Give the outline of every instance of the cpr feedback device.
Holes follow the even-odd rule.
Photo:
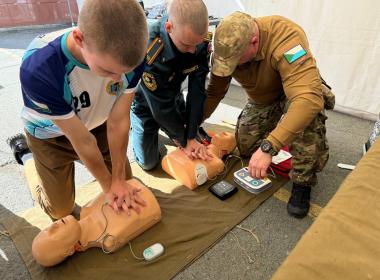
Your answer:
[[[156,259],[161,256],[164,252],[164,248],[162,244],[160,243],[156,243],[144,249],[143,253],[143,257],[137,257],[132,248],[131,242],[129,242],[129,247],[132,254],[135,259],[139,260],[152,261]]]
[[[163,254],[164,253],[164,249],[163,245],[159,243],[155,243],[147,248],[143,251],[143,256],[146,261],[151,261],[157,258]]]
[[[256,179],[250,176],[248,169],[246,167],[234,172],[234,181],[239,185],[249,192],[255,194],[261,193],[262,192],[268,189],[272,186],[272,184],[271,180],[267,178],[261,179]]]

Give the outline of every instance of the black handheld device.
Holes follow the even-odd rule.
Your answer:
[[[238,191],[238,188],[234,185],[233,185],[228,182],[224,180],[221,181],[214,184],[209,187],[209,191],[213,194],[218,198],[222,200],[224,200],[230,197]]]

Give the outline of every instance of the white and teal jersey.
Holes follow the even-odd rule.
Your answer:
[[[79,117],[86,127],[90,130],[104,123],[107,119],[114,103],[119,96],[124,93],[132,92],[138,84],[143,71],[143,63],[132,71],[124,75],[122,81],[116,83],[109,78],[101,77],[89,70],[88,66],[81,63],[73,57],[67,47],[67,40],[70,30],[62,31],[40,36],[34,39],[29,46],[24,56],[20,71],[20,78],[24,103],[22,117],[25,127],[30,134],[41,139],[51,138],[63,135],[62,131],[54,124],[52,120],[59,120],[71,118],[75,115]]]

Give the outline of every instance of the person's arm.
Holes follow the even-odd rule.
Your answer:
[[[206,95],[205,87],[206,83],[206,77],[209,72],[207,57],[208,57],[207,46],[206,44],[202,44],[200,49],[197,55],[197,69],[189,74],[188,79],[188,93],[186,99],[186,114],[187,136],[188,139],[194,139],[197,134],[199,125],[200,125],[203,119],[203,114]]]
[[[62,131],[69,140],[80,159],[84,164],[90,171],[94,176],[101,186],[105,193],[109,191],[111,183],[111,176],[104,162],[103,157],[97,145],[97,142],[95,136],[91,134],[77,116],[74,116],[68,119],[54,120],[54,122]]]
[[[129,165],[128,159],[126,155],[128,143],[128,139],[130,126],[130,117],[129,113],[131,104],[135,93],[128,93],[119,98],[112,109],[109,117],[107,121],[107,134],[110,151],[111,155],[112,163],[112,180],[120,180],[131,179],[132,174],[126,174],[126,169]]]
[[[109,146],[112,162],[112,179],[110,189],[107,193],[107,196],[111,204],[115,211],[122,208],[129,213],[129,208],[134,209],[138,214],[140,211],[139,205],[145,206],[144,200],[140,197],[138,193],[141,190],[129,184],[125,181],[132,178],[130,164],[127,155],[127,149],[129,136],[130,122],[130,108],[134,97],[134,93],[126,93],[118,99],[113,108],[107,122],[107,133]],[[127,169],[130,174],[125,174]]]
[[[188,92],[186,100],[186,116],[187,144],[183,151],[191,158],[206,160],[212,159],[211,158],[205,146],[197,141],[195,138],[198,132],[198,129],[203,119],[204,103],[205,103],[206,95],[205,89],[206,77],[209,71],[208,64],[208,57],[207,44],[203,44],[200,50],[197,54],[198,60],[197,69],[189,74],[188,79]]]
[[[207,95],[204,108],[204,113],[203,118],[204,120],[210,117],[211,114],[213,113],[220,102],[223,99],[227,92],[229,88],[231,81],[232,77],[231,76],[225,77],[221,77],[217,76],[212,73],[211,73],[208,86],[206,91]]]
[[[284,146],[291,143],[296,136],[303,131],[324,107],[324,102],[322,92],[322,84],[319,72],[315,61],[309,48],[307,40],[304,34],[300,34],[294,39],[294,43],[290,48],[288,44],[285,48],[279,49],[274,57],[274,66],[278,71],[281,77],[285,94],[289,102],[289,106],[287,111],[282,120],[270,134],[267,139],[271,142],[274,148],[278,150]],[[285,59],[284,54],[293,46],[300,45],[306,51],[305,55],[290,63]]]
[[[296,136],[304,130],[323,108],[324,103],[322,94],[321,81],[319,73],[314,59],[309,48],[305,35],[300,33],[299,35],[294,37],[292,44],[288,43],[276,51],[272,60],[272,65],[280,73],[284,91],[289,103],[289,107],[281,120],[266,139],[271,143],[274,150],[278,151],[286,145],[291,143]],[[251,157],[248,168],[252,176],[256,178],[264,178],[267,174],[267,170],[273,157],[268,153],[264,153],[260,148],[255,151]],[[285,55],[290,49],[299,45],[305,50],[305,54],[294,61],[288,62]]]
[[[198,158],[198,150],[201,148],[194,138],[190,141],[187,140],[186,126],[186,119],[181,114],[176,107],[175,97],[180,89],[179,86],[175,88],[166,81],[161,80],[163,75],[156,72],[155,73],[151,68],[149,72],[145,72],[139,90],[143,93],[154,119],[160,126],[163,131],[174,141],[176,145],[182,149],[188,146],[188,150],[193,151],[186,153],[190,158]],[[149,75],[149,81],[148,79],[147,75]]]
[[[177,110],[175,102],[175,98],[180,90],[179,86],[175,88],[168,82],[164,80],[163,75],[158,68],[154,68],[154,66],[145,70],[139,90],[142,92],[152,113],[153,117],[167,135],[179,146],[186,147],[185,122],[182,115]]]

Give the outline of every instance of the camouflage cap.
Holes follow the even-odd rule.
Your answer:
[[[248,14],[240,12],[235,12],[224,18],[218,26],[215,32],[214,43],[214,52],[212,62],[212,74],[223,77],[231,75],[237,66],[241,57],[245,51],[254,34],[254,19]]]

